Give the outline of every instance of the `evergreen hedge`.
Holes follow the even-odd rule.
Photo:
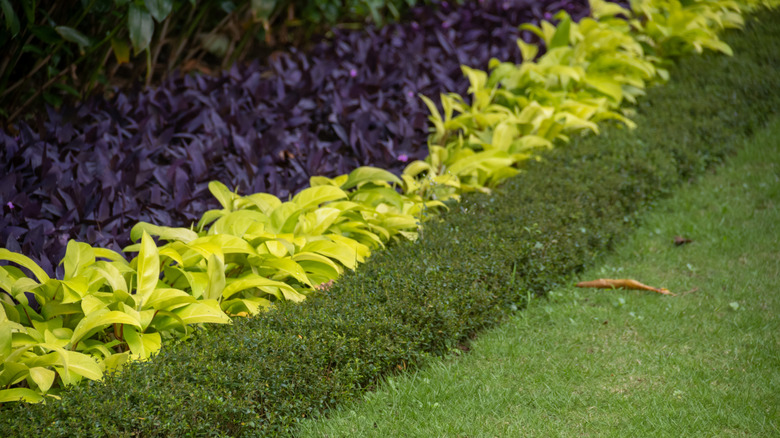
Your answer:
[[[745,137],[777,115],[780,99],[780,12],[763,12],[749,19],[745,31],[731,32],[724,39],[736,52],[733,58],[712,54],[686,59],[672,71],[671,83],[650,90],[637,108],[636,131],[608,125],[600,135],[573,139],[570,145],[546,153],[540,161],[528,163],[523,173],[491,194],[468,196],[440,219],[428,223],[420,240],[379,251],[355,272],[344,275],[332,288],[300,305],[284,303],[260,317],[236,320],[232,326],[211,327],[184,341],[165,347],[152,361],[131,364],[120,375],[63,390],[62,400],[38,405],[10,405],[0,410],[0,436],[275,436],[293,433],[296,423],[317,416],[336,404],[359,397],[384,375],[424,364],[430,357],[448,354],[484,327],[494,325],[523,304],[528,294],[541,295],[566,281],[615,245],[641,218],[642,213],[651,203],[725,159]]]

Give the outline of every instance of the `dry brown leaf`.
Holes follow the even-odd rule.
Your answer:
[[[637,290],[647,290],[666,295],[675,295],[667,289],[663,288],[660,289],[648,286],[632,279],[599,279],[597,280],[580,282],[576,284],[577,287],[586,288],[593,288],[614,289],[619,288]]]
[[[330,281],[316,285],[315,284],[314,289],[318,290],[322,290],[326,291],[329,290],[334,283],[334,280],[330,280]]]
[[[674,241],[675,246],[680,246],[692,242],[692,240],[683,236],[675,236]]]

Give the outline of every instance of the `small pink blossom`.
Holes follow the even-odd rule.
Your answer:
[[[354,78],[355,77],[357,76],[357,70],[355,69],[350,69],[349,73],[350,77]]]
[[[15,207],[13,203],[9,201],[6,205],[11,209],[15,209],[13,208]]]
[[[397,157],[398,161],[405,162],[407,162],[409,159],[408,155],[404,154],[402,154]]]

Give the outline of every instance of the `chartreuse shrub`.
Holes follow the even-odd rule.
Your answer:
[[[564,10],[557,14],[558,25],[543,20],[540,26],[525,24],[520,27],[535,33],[545,45],[546,51],[540,58],[538,45],[517,40],[524,59],[520,65],[492,60],[489,73],[464,66],[463,71],[470,83],[471,102],[456,93],[441,94],[442,113],[429,98],[421,96],[431,111],[432,133],[429,143],[430,155],[426,160],[411,163],[404,172],[411,176],[425,174],[436,180],[444,175],[457,176],[462,190],[482,190],[500,183],[518,172],[514,165],[533,156],[536,150],[553,147],[555,142],[567,142],[571,136],[587,132],[599,133],[598,122],[608,119],[618,120],[630,128],[636,125],[626,116],[632,112],[624,103],[634,104],[650,85],[668,80],[668,68],[675,59],[692,52],[701,53],[705,48],[731,55],[732,49],[718,38],[718,33],[725,29],[742,27],[743,21],[741,11],[753,7],[752,3],[724,0],[698,0],[686,2],[675,0],[638,0],[631,2],[632,10],[601,0],[591,0],[591,16],[575,23]]]
[[[355,271],[348,271],[328,290],[313,294],[303,306],[284,301],[253,318],[237,318],[234,323],[197,331],[185,342],[166,343],[153,361],[127,363],[122,373],[108,375],[103,381],[63,388],[62,399],[34,405],[10,404],[3,406],[0,425],[3,436],[277,436],[293,433],[296,423],[319,414],[335,404],[357,398],[382,375],[419,365],[432,355],[445,354],[478,329],[496,323],[529,295],[548,291],[612,246],[641,216],[642,208],[719,160],[766,121],[776,116],[780,105],[780,78],[776,74],[780,57],[780,12],[771,12],[747,23],[745,32],[728,34],[726,40],[734,51],[734,59],[713,55],[685,59],[669,71],[677,80],[648,90],[633,118],[638,127],[633,132],[608,124],[599,136],[573,137],[569,146],[546,151],[540,161],[526,161],[522,178],[513,178],[490,194],[468,194],[461,203],[427,225],[424,234],[415,241],[404,241],[376,253]]]
[[[63,280],[49,278],[45,271],[23,255],[0,248],[0,260],[10,261],[32,272],[34,279],[15,266],[0,266],[0,288],[5,292],[0,301],[0,351],[4,364],[0,376],[0,403],[21,400],[32,402],[43,401],[43,395],[56,396],[60,387],[86,379],[98,380],[130,359],[145,359],[160,349],[163,340],[189,335],[193,323],[230,323],[229,315],[254,315],[279,300],[302,301],[315,286],[333,281],[347,269],[353,269],[369,255],[370,251],[400,237],[413,239],[426,211],[444,207],[443,202],[399,194],[390,184],[403,184],[399,178],[384,170],[364,167],[334,179],[314,177],[310,186],[286,202],[262,193],[241,197],[216,181],[208,186],[224,208],[205,212],[196,230],[137,223],[130,236],[140,242],[125,249],[139,254],[129,262],[116,252],[72,240],[67,246]],[[158,246],[151,236],[168,243]]]
[[[52,279],[29,258],[0,248],[0,260],[11,261],[33,273],[33,279],[14,266],[0,266],[0,287],[4,291],[0,308],[0,356],[3,360],[0,384],[5,388],[0,393],[0,402],[22,400],[30,402],[42,401],[42,394],[56,396],[60,386],[75,383],[85,378],[92,380],[100,379],[105,371],[112,371],[129,359],[145,359],[158,350],[164,338],[180,337],[188,333],[192,324],[231,322],[214,299],[196,300],[193,296],[159,281],[160,265],[158,248],[148,234],[143,234],[139,256],[130,262],[116,252],[75,241],[69,242],[64,260],[64,276],[62,280]]]
[[[400,237],[415,240],[419,222],[463,191],[484,191],[518,172],[512,165],[531,156],[529,151],[580,131],[599,131],[595,121],[608,117],[629,123],[619,112],[622,99],[633,101],[644,91],[645,82],[659,75],[666,58],[642,56],[646,49],[629,33],[641,27],[613,17],[631,13],[614,5],[594,2],[594,11],[603,21],[586,20],[576,25],[563,13],[557,29],[545,21],[540,28],[532,27],[547,43],[547,53],[537,62],[525,61],[521,66],[497,65],[490,78],[483,72],[467,69],[475,99],[470,109],[453,95],[445,99],[445,118],[433,116],[435,130],[431,143],[443,142],[445,146],[432,146],[429,160],[412,162],[401,179],[382,169],[362,168],[336,178],[312,177],[311,185],[286,202],[264,193],[241,197],[215,181],[208,186],[223,208],[205,212],[196,229],[162,227],[140,222],[130,233],[139,243],[125,249],[139,254],[130,262],[113,252],[72,241],[64,258],[65,274],[63,280],[52,279],[29,259],[4,249],[0,257],[32,271],[36,281],[14,266],[0,266],[3,294],[2,385],[0,401],[42,401],[41,394],[56,395],[60,387],[85,378],[96,381],[131,358],[145,358],[161,348],[162,340],[189,335],[191,324],[230,322],[226,315],[256,315],[274,302],[301,301],[318,285],[326,284],[364,260],[372,250]],[[739,24],[736,4],[719,2],[707,20],[690,22],[687,28],[714,26],[713,22]],[[492,292],[480,299],[474,315],[495,304]],[[531,257],[513,265],[515,275],[539,262]],[[429,316],[409,309],[410,317],[403,322],[418,324]],[[431,338],[421,350],[440,352],[443,347]],[[470,330],[441,328],[457,339]],[[669,32],[663,33],[649,47],[663,47]],[[491,273],[485,276],[500,284],[508,275]],[[535,46],[520,44],[529,59],[535,55]],[[703,47],[705,39],[697,32],[690,40]],[[639,23],[648,28],[655,18],[647,14]],[[159,247],[152,236],[168,243]],[[707,47],[728,47],[710,42]],[[462,113],[452,118],[453,108]],[[460,303],[466,311],[472,304]]]

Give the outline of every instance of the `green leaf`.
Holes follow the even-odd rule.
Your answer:
[[[301,252],[309,252],[319,254],[338,261],[349,269],[355,269],[357,259],[357,255],[354,249],[348,245],[342,243],[338,243],[326,240],[309,241],[301,250]]]
[[[0,403],[16,402],[21,401],[29,403],[38,403],[44,400],[43,396],[32,390],[27,388],[14,388],[10,389],[6,389],[0,390]]]
[[[136,258],[137,262],[137,288],[136,293],[140,299],[141,306],[154,289],[155,289],[159,279],[160,270],[158,250],[151,236],[144,231],[142,236],[140,252]]]
[[[141,328],[140,321],[123,312],[117,311],[110,311],[106,309],[102,309],[85,316],[79,323],[74,330],[71,340],[71,344],[75,346],[80,341],[84,338],[89,337],[92,333],[112,324],[128,324],[136,327]]]
[[[109,260],[113,262],[119,262],[120,264],[127,265],[127,260],[120,254],[115,251],[109,249],[103,248],[93,248],[94,253],[96,258],[103,258]]]
[[[0,323],[0,363],[2,363],[9,354],[10,356],[12,349],[12,329],[17,328],[18,324],[7,320]],[[2,312],[4,307],[0,306],[0,312]]]
[[[35,20],[35,15],[37,3],[37,0],[29,1],[23,1],[22,4],[27,20],[28,25],[30,24],[34,24]]]
[[[254,205],[259,211],[267,216],[271,214],[276,208],[282,204],[281,200],[275,196],[265,193],[258,193],[239,198],[242,204],[242,208],[244,208],[250,204]]]
[[[34,345],[30,345],[28,346],[17,349],[13,356],[8,358],[3,364],[4,368],[0,374],[0,386],[4,386],[7,387],[13,384],[15,384],[27,378],[29,374],[29,367],[27,364],[19,362],[20,357],[28,350],[34,347]]]
[[[0,260],[10,261],[30,270],[36,277],[40,283],[44,283],[50,280],[50,278],[43,269],[38,266],[33,260],[21,254],[12,252],[4,248],[0,248]]]
[[[298,225],[295,230],[295,235],[309,235],[318,236],[324,234],[334,223],[337,220],[341,217],[342,211],[334,208],[324,207],[318,209],[303,216],[299,220]]]
[[[604,0],[590,0],[591,16],[597,20],[599,20],[603,17],[613,17],[617,15],[623,15],[630,18],[632,15],[630,11],[615,3],[608,2]]]
[[[80,48],[90,47],[92,43],[89,38],[77,30],[73,28],[65,26],[56,26],[55,31],[60,35],[67,41],[72,42],[78,44]]]
[[[309,286],[312,286],[303,268],[296,262],[288,258],[279,258],[275,259],[268,259],[264,261],[263,265],[276,269],[281,272],[290,276],[291,276],[300,282]]]
[[[118,64],[128,63],[130,59],[130,48],[128,44],[124,41],[117,38],[112,38],[110,41],[112,48],[114,54]]]
[[[529,62],[533,61],[538,53],[539,49],[537,45],[524,42],[522,39],[518,39],[517,42],[519,49],[520,47],[522,57],[524,62]]]
[[[64,304],[54,301],[52,301],[45,304],[41,307],[41,313],[45,319],[49,319],[64,315],[84,314],[80,303],[76,302]]]
[[[214,254],[211,254],[208,259],[207,274],[209,279],[208,286],[205,295],[205,299],[219,299],[225,287],[226,281],[224,269],[225,269],[224,260]]]
[[[124,277],[118,268],[113,263],[102,261],[97,261],[91,268],[95,270],[102,276],[109,285],[113,291],[117,291],[128,292],[127,284]]]
[[[398,177],[386,170],[367,166],[360,167],[350,172],[348,179],[341,187],[341,189],[346,190],[366,182],[373,182],[377,183],[386,182],[395,183],[400,185],[402,182]]]
[[[204,258],[208,258],[209,255],[213,253],[220,255],[233,253],[255,255],[256,253],[255,249],[245,240],[235,236],[227,234],[218,234],[201,237],[189,243],[188,247],[198,251]]]
[[[319,254],[310,252],[303,253],[297,253],[293,258],[305,271],[325,276],[329,279],[336,279],[342,272],[342,268],[329,258]]]
[[[162,341],[160,333],[153,332],[149,333],[139,333],[135,328],[129,327],[125,327],[124,332],[124,337],[134,356],[139,359],[147,359],[154,353],[160,350]]]
[[[18,35],[20,28],[20,23],[17,16],[12,7],[9,0],[0,0],[0,9],[2,9],[3,14],[5,17],[6,29],[10,30],[12,38]]]
[[[198,238],[198,234],[191,230],[186,228],[180,228],[160,226],[155,225],[145,222],[140,222],[133,226],[130,233],[131,239],[134,242],[141,238],[143,233],[146,232],[152,236],[156,236],[163,240],[172,241],[181,241],[185,243],[188,243]]]
[[[67,356],[67,369],[88,379],[93,380],[100,380],[103,376],[102,370],[93,358],[85,354],[73,351],[65,351],[61,351]]]
[[[43,42],[49,45],[53,45],[59,43],[62,39],[53,28],[49,26],[44,26],[34,25],[30,24],[27,28],[31,33]],[[7,0],[0,0],[2,2]]]
[[[222,295],[223,299],[227,299],[239,292],[249,289],[258,288],[271,294],[276,296],[275,290],[278,289],[285,291],[294,297],[297,293],[291,286],[283,282],[271,280],[267,278],[258,275],[250,274],[251,275],[236,280],[230,281],[223,291]]]
[[[277,0],[251,0],[251,9],[254,13],[256,17],[265,19],[269,19],[271,14],[276,6]]]
[[[157,22],[161,22],[167,18],[171,11],[173,6],[173,0],[145,0],[145,5],[146,7]]]
[[[209,229],[209,234],[230,234],[239,237],[243,237],[247,234],[254,235],[262,235],[265,231],[265,224],[270,223],[270,218],[265,214],[259,211],[252,209],[243,209],[230,212],[219,218]]]
[[[229,211],[233,211],[233,200],[238,196],[232,192],[222,183],[218,181],[211,181],[208,185],[208,189],[212,194],[220,203],[225,210]]]
[[[293,197],[292,201],[296,203],[301,209],[307,210],[315,208],[324,203],[341,199],[347,199],[347,194],[342,190],[333,186],[318,186],[316,187],[311,187],[303,190]]]
[[[570,39],[571,18],[567,15],[564,19],[559,22],[554,35],[553,36],[549,46],[548,51],[558,47],[565,47],[569,45]]]
[[[166,310],[171,310],[184,304],[188,304],[197,302],[197,299],[191,295],[179,289],[165,288],[159,288],[154,290],[148,299],[145,305],[145,309]]]
[[[68,243],[65,256],[61,262],[64,266],[64,279],[68,280],[78,275],[86,267],[94,263],[95,263],[95,254],[92,247],[86,243],[70,240]]]
[[[130,4],[128,18],[128,26],[130,35],[130,39],[136,54],[148,48],[152,38],[154,30],[154,22],[150,14],[146,11],[132,3]]]
[[[26,292],[31,292],[42,286],[39,283],[32,279],[27,277],[23,277],[18,279],[14,282],[10,292],[13,297],[20,301],[24,300],[23,295]]]
[[[220,324],[231,323],[230,319],[221,309],[215,300],[206,300],[191,304],[175,310],[172,312],[179,317],[185,325],[204,323],[218,323]]]
[[[33,381],[43,393],[46,393],[51,387],[56,377],[56,373],[49,369],[42,367],[34,367],[29,369],[30,377]]]
[[[107,303],[93,295],[88,295],[83,298],[81,302],[81,308],[84,315],[89,315],[107,307]]]
[[[475,94],[485,89],[487,81],[487,73],[483,71],[477,69],[473,69],[463,65],[461,68],[464,75],[468,78],[470,85],[467,93]]]
[[[298,217],[304,212],[296,203],[290,202],[285,202],[273,211],[270,217],[269,232],[276,233],[276,234],[292,232],[296,224]]]

